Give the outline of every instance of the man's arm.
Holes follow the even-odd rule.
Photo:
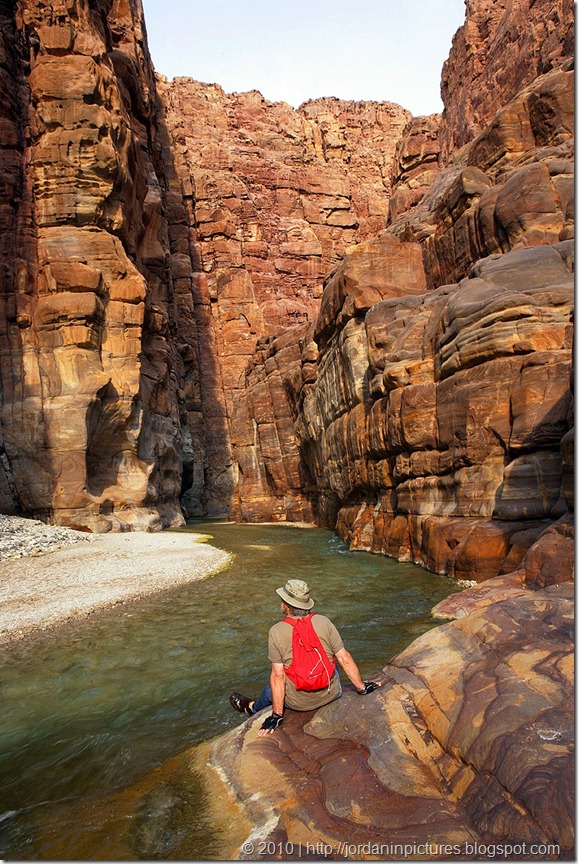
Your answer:
[[[343,648],[335,654],[336,659],[337,659],[350,680],[358,692],[366,692],[366,684],[361,677],[358,667],[351,654],[344,648]]]
[[[270,677],[270,683],[272,694],[272,710],[274,715],[282,716],[284,712],[285,684],[285,673],[283,664],[273,662]],[[274,728],[261,728],[258,733],[259,737],[265,735],[274,731]]]
[[[283,715],[284,710],[285,686],[285,671],[282,663],[272,663],[270,682],[272,693],[272,709],[274,713]]]

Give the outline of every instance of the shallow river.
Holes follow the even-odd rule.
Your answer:
[[[212,544],[235,554],[231,567],[205,580],[108,610],[17,646],[3,653],[0,665],[2,700],[0,724],[0,858],[23,859],[131,860],[165,858],[211,858],[218,841],[203,824],[203,792],[177,759],[169,785],[162,766],[191,746],[222,733],[242,721],[227,702],[233,688],[255,696],[268,677],[266,631],[280,616],[280,602],[274,590],[291,577],[308,581],[318,611],[330,615],[365,677],[377,672],[387,660],[436,623],[429,616],[430,608],[457,588],[455,583],[411,565],[364,553],[351,553],[340,539],[327,530],[195,522],[189,530],[210,534]]]

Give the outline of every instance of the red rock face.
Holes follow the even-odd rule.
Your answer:
[[[0,205],[2,382],[0,507],[99,530],[168,526],[180,521],[179,492],[186,515],[223,514],[250,520],[312,519],[338,528],[354,545],[421,561],[434,569],[480,578],[517,567],[524,551],[572,499],[569,379],[571,239],[573,235],[573,81],[568,56],[569,10],[551,0],[546,17],[536,3],[468,4],[468,21],[456,37],[444,74],[445,115],[417,118],[391,103],[308,102],[297,111],[252,93],[227,95],[219,87],[184,79],[156,83],[143,36],[141,6],[122,2],[66,6],[22,1],[14,16],[3,7],[0,169],[7,194]]]
[[[574,154],[574,76],[572,70],[563,67],[537,79],[500,110],[484,132],[462,150],[454,165],[435,172],[422,200],[409,212],[398,217],[391,230],[398,236],[422,242],[429,287],[435,287],[446,282],[456,282],[469,275],[472,265],[481,258],[523,247],[554,243],[574,236],[573,158]]]
[[[565,512],[560,442],[571,424],[570,413],[571,342],[568,335],[573,301],[573,278],[565,263],[570,243],[528,249],[478,261],[470,279],[425,293],[392,294],[358,315],[338,314],[341,324],[320,347],[316,383],[302,387],[298,428],[310,468],[326,498],[339,502],[338,531],[356,547],[423,562],[430,569],[465,578],[484,579],[513,568],[547,523],[541,521]],[[372,273],[358,270],[359,283],[372,283]],[[352,266],[346,257],[341,272]],[[400,244],[402,250],[415,244]]]
[[[466,22],[455,34],[450,55],[443,68],[441,86],[445,109],[442,138],[444,158],[480,134],[499,110],[537,77],[551,70],[573,56],[573,4],[568,0],[498,0],[466,0]]]
[[[177,376],[185,371],[170,335],[178,316],[164,257],[170,245],[162,213],[155,126],[154,77],[143,39],[142,11],[138,3],[52,4],[21,2],[14,18],[5,14],[2,31],[10,65],[2,107],[6,149],[2,149],[2,170],[12,200],[2,213],[3,268],[2,362],[4,465],[11,475],[13,496],[24,511],[54,522],[100,530],[178,524],[182,519],[178,505],[181,465]]]
[[[396,156],[393,168],[393,189],[390,204],[390,220],[395,223],[405,213],[421,201],[426,191],[430,188],[436,177],[440,166],[440,142],[439,138],[441,115],[435,114],[430,116],[413,118],[406,127],[396,149]]]
[[[573,599],[572,585],[559,585],[502,598],[423,635],[374,676],[383,686],[363,698],[345,684],[343,697],[313,713],[286,711],[284,722],[271,736],[257,737],[265,711],[213,742],[208,762],[217,769],[223,785],[236,790],[240,813],[263,841],[311,854],[366,860],[402,859],[405,843],[414,854],[432,860],[477,860],[496,844],[515,843],[519,860],[536,858],[528,852],[531,844],[557,845],[560,857],[573,855],[573,821]],[[324,837],[316,849],[310,838]],[[246,858],[257,860],[258,848]]]
[[[430,189],[381,236],[382,246],[361,244],[327,281],[314,334],[319,368],[293,397],[302,454],[317,485],[316,514],[357,547],[421,562],[430,569],[480,581],[513,570],[549,523],[574,505],[568,477],[572,475],[571,335],[573,250],[573,74],[564,67],[541,77],[503,108],[486,130],[463,151],[461,164],[441,169],[436,165]],[[390,239],[400,238],[400,249],[422,248],[422,281],[413,282],[401,268],[398,291],[374,294],[375,278],[400,265]],[[417,142],[423,135],[423,124],[418,124]],[[422,150],[414,146],[418,167]]]
[[[286,375],[280,370],[283,393],[289,396],[305,476],[315,519],[337,529],[354,547],[417,561],[433,570],[480,581],[513,570],[551,521],[573,506],[566,462],[571,451],[572,403],[570,394],[573,291],[571,180],[572,172],[571,72],[561,68],[543,76],[502,109],[490,127],[468,147],[466,164],[436,170],[430,190],[377,239],[356,246],[326,279],[319,315],[310,334],[301,334],[301,368],[294,352]],[[265,391],[270,384],[267,362],[251,373]]]
[[[171,156],[187,202],[193,263],[196,318],[202,344],[199,351],[202,405],[206,426],[205,489],[189,491],[184,498],[187,509],[204,509],[211,514],[227,513],[244,518],[300,518],[309,512],[296,463],[292,424],[281,380],[271,353],[266,354],[272,376],[263,388],[249,370],[264,358],[260,345],[293,325],[299,329],[315,318],[319,307],[324,275],[350,245],[385,228],[389,214],[390,176],[397,139],[410,116],[408,111],[390,103],[356,103],[325,99],[309,102],[296,111],[284,103],[269,103],[257,92],[228,95],[219,87],[181,78],[169,83],[158,81],[164,119],[171,141]],[[275,357],[283,364],[296,359],[285,345]]]

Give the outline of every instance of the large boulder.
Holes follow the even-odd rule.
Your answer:
[[[303,857],[370,859],[398,858],[478,860],[481,848],[505,843],[516,844],[509,857],[532,860],[569,855],[573,847],[573,599],[571,586],[562,585],[508,596],[422,636],[380,672],[381,689],[364,698],[346,688],[342,698],[319,711],[302,714],[288,711],[283,725],[271,737],[256,737],[265,712],[214,742],[209,760],[254,827],[248,842],[237,851],[238,858],[258,861],[260,848],[277,848],[275,857],[294,859],[299,848]]]

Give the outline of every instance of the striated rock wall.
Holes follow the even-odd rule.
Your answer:
[[[257,92],[227,95],[220,87],[184,79],[156,81],[148,54],[140,4],[118,0],[43,2],[1,2],[0,71],[2,75],[0,173],[6,193],[0,206],[0,375],[2,399],[0,437],[0,509],[96,530],[163,527],[187,515],[226,514],[239,519],[303,519],[335,526],[357,546],[417,558],[435,569],[489,575],[516,561],[536,531],[563,512],[569,495],[571,438],[568,388],[570,240],[573,236],[573,78],[568,53],[568,6],[552,0],[542,21],[536,4],[513,0],[501,4],[467,3],[467,22],[457,35],[444,72],[445,114],[417,119],[395,104],[315,100],[298,108],[268,102]],[[469,564],[479,526],[495,545],[487,563]],[[517,47],[510,77],[501,70],[513,39]]]
[[[257,386],[256,373],[247,373],[263,356],[261,345],[289,327],[301,327],[315,318],[319,307],[323,276],[350,246],[387,226],[395,145],[411,114],[391,103],[354,103],[325,98],[306,103],[296,112],[288,104],[268,102],[257,92],[226,95],[220,87],[182,78],[169,83],[161,78],[158,85],[163,121],[169,133],[172,165],[179,178],[188,217],[199,352],[202,407],[205,423],[205,484],[185,490],[184,507],[191,515],[203,511],[213,515],[226,513],[241,518],[310,518],[310,509],[302,490],[288,409],[276,372],[265,388]],[[281,362],[289,360],[286,348]]]
[[[471,278],[426,293],[405,291],[400,298],[383,286],[382,299],[360,315],[341,315],[344,322],[320,347],[316,384],[304,385],[296,395],[300,412],[297,428],[304,456],[329,507],[326,518],[338,511],[337,530],[356,547],[423,562],[428,568],[465,578],[483,579],[512,568],[546,525],[542,520],[560,517],[569,506],[564,494],[561,441],[573,425],[570,387],[572,339],[570,321],[573,303],[573,276],[565,263],[573,245],[568,241],[554,246],[524,249],[477,262]],[[372,284],[374,274],[363,268],[359,274],[361,284]],[[354,263],[347,259],[333,279],[341,280]],[[355,250],[361,259],[363,246]]]
[[[284,723],[272,736],[256,737],[266,711],[213,742],[210,761],[224,785],[221,794],[235,797],[242,813],[254,827],[250,838],[278,845],[279,857],[290,859],[289,847],[336,858],[398,860],[410,851],[421,860],[480,860],[496,844],[510,844],[510,855],[519,860],[544,860],[571,857],[574,842],[573,685],[573,586],[558,585],[503,597],[423,635],[374,677],[382,683],[380,690],[361,698],[346,683],[342,698],[313,713],[286,711]],[[250,842],[240,846],[236,856],[242,860],[258,860],[259,846]],[[509,857],[503,848],[495,850],[496,858]]]
[[[444,121],[442,135],[442,150],[444,159],[450,158],[453,152],[479,135],[491,121],[498,111],[536,78],[550,71],[574,56],[574,6],[570,0],[466,0],[466,21],[454,36],[450,55],[442,70],[441,89],[444,106]]]
[[[572,475],[573,405],[571,393],[573,284],[573,72],[563,67],[541,77],[501,110],[491,125],[468,147],[464,164],[435,169],[432,187],[384,233],[351,249],[325,281],[320,310],[314,328],[282,337],[291,347],[291,363],[274,360],[274,343],[266,358],[255,357],[250,381],[258,380],[262,393],[273,388],[288,398],[302,461],[299,467],[317,521],[337,529],[353,546],[420,562],[434,571],[480,581],[514,569],[545,528],[574,505],[566,476]],[[429,123],[416,123],[419,142]],[[423,150],[415,148],[417,165],[423,160]]]
[[[435,180],[439,171],[441,151],[440,133],[441,115],[434,114],[429,116],[412,118],[404,130],[402,136],[397,144],[392,174],[392,195],[390,201],[390,222],[397,223],[401,216],[420,202]]]
[[[2,211],[1,354],[3,462],[10,479],[13,507],[56,523],[101,530],[155,527],[182,522],[178,501],[181,483],[179,382],[186,368],[176,349],[180,304],[166,255],[171,243],[162,209],[162,166],[156,135],[155,81],[145,42],[141,4],[107,0],[89,5],[81,1],[50,3],[24,1],[2,5],[4,59],[2,172],[9,197]]]
[[[574,196],[573,185],[574,163],[574,73],[565,66],[537,79],[500,110],[484,132],[464,149],[457,165],[437,172],[431,186],[417,207],[397,220],[392,229],[397,235],[419,240],[424,245],[424,260],[430,288],[468,276],[473,262],[492,254],[503,253],[523,246],[553,243],[574,237]]]

